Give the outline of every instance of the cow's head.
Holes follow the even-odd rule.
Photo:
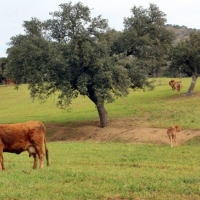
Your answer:
[[[179,125],[175,125],[174,127],[176,131],[176,132],[180,132],[181,130],[180,126]]]
[[[173,85],[175,81],[176,80],[171,80],[170,82],[169,80],[169,85],[172,86],[173,86]]]
[[[172,88],[174,91],[176,88],[176,86],[177,82],[175,80],[171,80],[169,83],[169,84]]]

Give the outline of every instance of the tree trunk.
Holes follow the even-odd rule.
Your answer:
[[[192,81],[188,90],[186,94],[186,96],[189,96],[193,94],[194,87],[195,87],[198,76],[197,74],[193,74],[192,77]]]
[[[93,103],[95,104],[99,115],[100,123],[100,127],[104,128],[105,127],[107,126],[108,122],[108,114],[104,106],[104,100],[102,99],[98,99],[94,94],[93,90],[89,90],[91,91],[88,96]]]
[[[100,125],[102,128],[107,126],[108,122],[108,115],[103,103],[95,106],[97,106],[97,108],[98,112],[100,121]]]

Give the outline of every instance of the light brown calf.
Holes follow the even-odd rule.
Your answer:
[[[180,126],[178,125],[174,125],[176,126],[172,126],[168,128],[167,133],[168,136],[170,140],[171,147],[173,147],[173,140],[176,146],[177,146],[176,136],[176,132],[180,132],[181,130]]]
[[[182,82],[181,81],[177,81],[176,84],[176,88],[178,93],[180,94],[180,90],[182,89]]]
[[[48,149],[46,144],[45,133],[46,129],[44,125],[41,122],[37,121],[28,121],[30,122],[11,124],[0,124],[0,170],[4,170],[5,169],[3,157],[3,152],[7,152],[19,154],[24,151],[28,151],[29,155],[34,157],[33,170],[37,167],[38,158],[39,156],[40,164],[40,169],[44,168],[43,167],[44,158],[43,143],[45,146],[45,151],[47,163],[48,166],[49,164],[48,153]]]

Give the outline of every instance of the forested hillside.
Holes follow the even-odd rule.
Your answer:
[[[191,31],[195,31],[193,30],[197,31],[197,29],[195,29],[189,28],[183,25],[182,26],[176,25],[168,24],[166,25],[168,29],[173,31],[175,34],[175,38],[174,42],[175,44],[181,40],[184,40],[188,38]],[[200,31],[199,29],[198,31]]]

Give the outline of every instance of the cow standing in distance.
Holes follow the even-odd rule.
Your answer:
[[[12,124],[0,124],[0,170],[5,170],[3,155],[3,152],[7,152],[19,154],[24,151],[28,151],[29,155],[34,157],[33,169],[37,168],[38,157],[39,157],[40,163],[40,169],[43,169],[44,162],[44,158],[43,143],[45,146],[45,152],[47,163],[47,167],[49,164],[48,149],[46,143],[45,133],[46,129],[44,125],[41,122],[37,121],[28,121],[28,122]]]
[[[176,88],[176,81],[175,80],[171,80],[170,79],[169,84],[172,88],[172,90],[175,90]]]
[[[172,90],[177,90],[178,94],[180,94],[180,90],[182,89],[182,82],[180,81],[171,80],[170,82],[169,80],[169,84],[172,88]]]
[[[15,85],[16,83],[16,81],[12,79],[8,78],[6,78],[5,81],[6,86],[11,85]]]
[[[182,90],[182,82],[181,81],[177,81],[176,84],[176,88],[179,95],[180,93],[181,88]]]
[[[180,132],[181,130],[180,126],[179,125],[175,125],[170,127],[169,127],[167,131],[167,134],[169,138],[171,147],[173,147],[173,140],[176,146],[177,146],[176,136],[176,132]]]

